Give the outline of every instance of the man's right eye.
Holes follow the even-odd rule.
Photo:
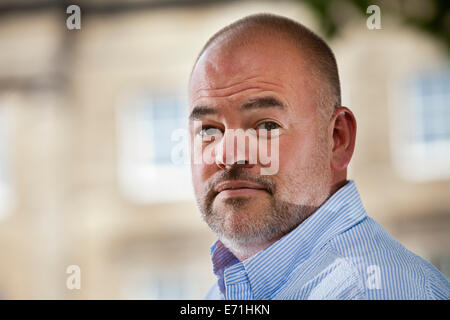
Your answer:
[[[212,138],[210,137],[215,137],[221,135],[222,133],[218,128],[212,127],[203,127],[199,132],[198,134],[202,137],[208,139]]]

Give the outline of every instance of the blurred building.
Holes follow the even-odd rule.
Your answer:
[[[229,23],[251,13],[270,12],[291,17],[320,33],[317,20],[305,5],[297,1],[241,1],[237,2],[175,1],[111,1],[81,3],[81,30],[67,30],[65,6],[49,1],[21,1],[20,5],[2,4],[0,10],[0,297],[15,299],[201,299],[214,280],[209,259],[209,247],[216,240],[201,220],[192,192],[188,167],[183,161],[173,164],[174,145],[182,146],[185,125],[187,80],[195,57],[210,35]],[[392,16],[382,16],[382,30],[368,30],[364,16],[347,14],[342,17],[350,20],[341,34],[328,42],[335,52],[340,70],[344,104],[354,110],[358,123],[357,145],[349,176],[356,181],[368,213],[407,247],[430,261],[450,277],[450,69],[445,47],[428,35],[404,25]],[[68,265],[78,265],[81,269],[81,290],[69,290],[66,286]]]

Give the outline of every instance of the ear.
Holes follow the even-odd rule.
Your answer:
[[[352,112],[347,107],[340,107],[336,109],[330,122],[330,126],[332,137],[332,145],[331,168],[337,171],[341,171],[346,169],[352,157],[355,145],[357,124],[356,126],[356,120]]]

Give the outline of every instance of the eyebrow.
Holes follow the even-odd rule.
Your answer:
[[[195,106],[190,114],[189,119],[191,121],[196,120],[200,120],[203,116],[207,115],[216,114],[218,113],[218,111],[210,107],[206,106]]]
[[[285,108],[285,105],[277,99],[273,97],[265,97],[263,98],[257,98],[250,101],[241,105],[240,109],[243,110],[259,109],[264,108],[274,108],[272,107],[283,109]]]
[[[284,109],[285,105],[277,99],[273,97],[266,97],[262,98],[257,98],[243,104],[240,107],[241,110],[247,110],[269,108],[277,108]],[[217,110],[208,106],[201,105],[193,108],[192,112],[190,113],[189,120],[191,121],[196,120],[200,120],[202,117],[207,115],[218,114]]]

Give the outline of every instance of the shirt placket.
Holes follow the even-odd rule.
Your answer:
[[[225,270],[224,275],[225,289],[225,293],[226,299],[233,300],[254,300],[248,276],[243,264],[242,263],[238,263]]]

